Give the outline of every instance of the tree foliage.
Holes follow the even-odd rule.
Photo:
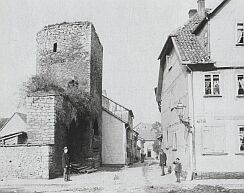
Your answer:
[[[156,122],[152,124],[152,126],[151,130],[155,132],[157,136],[158,135],[161,134],[162,130],[161,127],[162,129],[161,124],[162,123],[160,123],[156,121]]]
[[[153,151],[157,153],[158,155],[160,152],[161,147],[158,140],[155,140],[153,144]]]
[[[28,96],[37,93],[48,93],[52,92],[58,95],[62,95],[65,99],[69,100],[72,105],[77,109],[78,113],[87,116],[93,116],[98,113],[99,109],[99,96],[97,95],[93,95],[78,87],[63,88],[60,84],[51,73],[48,73],[44,74],[36,75],[32,77],[25,83],[24,84],[24,90],[25,96]]]
[[[152,124],[152,126],[151,131],[152,129],[153,133],[154,131],[157,137],[162,134],[161,125],[161,123],[160,123],[156,121],[156,122]],[[157,153],[157,155],[160,151],[161,147],[159,141],[160,140],[155,140],[153,144],[153,151]]]

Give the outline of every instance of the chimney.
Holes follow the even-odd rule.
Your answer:
[[[203,17],[207,16],[205,14],[205,0],[197,0],[198,6],[198,12],[199,16]]]
[[[197,9],[190,9],[188,13],[189,17],[190,18],[191,18],[197,13]]]

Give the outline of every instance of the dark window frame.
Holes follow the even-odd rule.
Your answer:
[[[57,52],[57,42],[53,44],[53,52]]]

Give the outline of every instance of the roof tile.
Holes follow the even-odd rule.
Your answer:
[[[179,51],[180,57],[181,55],[181,60],[185,62],[195,63],[204,62],[211,62],[211,61],[208,55],[198,40],[195,34],[192,33],[194,30],[201,22],[204,18],[200,17],[197,13],[192,18],[188,20],[188,22],[177,30],[174,35],[171,36],[175,41]]]

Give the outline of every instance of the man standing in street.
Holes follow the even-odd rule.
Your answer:
[[[62,155],[62,166],[64,169],[64,174],[63,172],[64,180],[65,181],[71,181],[70,178],[70,159],[68,153],[68,148],[66,147],[64,147],[64,151]]]
[[[160,158],[160,164],[162,171],[161,177],[162,176],[166,175],[165,174],[164,167],[166,166],[167,156],[163,149],[161,149]]]

